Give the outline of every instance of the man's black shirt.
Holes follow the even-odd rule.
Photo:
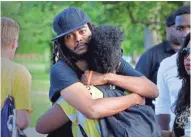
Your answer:
[[[147,77],[150,80],[156,84],[157,84],[157,74],[161,61],[166,58],[174,54],[175,54],[175,52],[172,48],[169,42],[167,41],[165,41],[149,49],[145,52],[142,55],[137,63],[136,67],[136,71],[137,70]],[[152,104],[152,99],[146,99],[146,104],[151,106],[154,107]]]

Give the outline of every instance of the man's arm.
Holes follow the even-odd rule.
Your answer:
[[[113,115],[118,113],[132,106],[134,106],[138,104],[142,104],[143,100],[139,95],[133,93],[129,95],[120,97],[103,98],[99,99],[92,99],[92,98],[89,91],[82,83],[78,82],[77,82],[66,88],[61,91],[61,95],[65,100],[66,101],[82,113],[88,118],[91,119],[96,119],[104,117]]]
[[[154,98],[158,97],[158,90],[155,84],[149,80],[145,77],[144,76],[140,77],[123,76],[121,75],[111,73],[107,73],[109,74],[106,74],[106,82],[117,86],[130,91],[134,93],[138,94],[142,96],[150,98]]]
[[[74,107],[81,112],[87,117],[95,119],[106,116],[112,115],[117,113],[137,104],[141,104],[143,100],[143,98],[136,94],[132,94],[127,96],[121,97],[109,98],[99,99],[93,100],[91,96],[90,95],[89,91],[79,80],[75,72],[63,62],[59,60],[53,67],[51,71],[50,78],[51,82],[50,93],[50,98],[52,99],[54,95],[58,93],[61,94],[65,101],[66,101]]]
[[[58,104],[54,104],[46,113],[39,118],[36,124],[36,131],[42,134],[47,134],[57,129],[69,121],[69,119],[66,114],[65,114],[63,110]]]
[[[171,108],[170,95],[168,87],[166,84],[164,76],[164,65],[162,61],[161,63],[158,71],[157,78],[157,86],[159,90],[159,95],[157,99],[156,97],[155,111],[157,116],[157,120],[162,130],[170,130],[169,126],[170,120],[170,110]]]
[[[90,83],[92,85],[103,85],[107,83],[109,83],[117,86],[124,89],[148,98],[156,98],[158,95],[158,90],[155,84],[149,80],[130,66],[127,62],[122,59],[120,67],[120,74],[116,74],[112,73],[102,74],[95,72],[93,74]],[[83,83],[83,84],[87,84],[89,73],[90,75],[90,71],[85,71],[85,72],[81,79]]]

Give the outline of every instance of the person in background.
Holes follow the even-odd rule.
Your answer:
[[[156,99],[155,110],[155,112],[157,116],[159,124],[160,125],[162,130],[172,130],[173,125],[175,116],[173,112],[172,107],[176,99],[177,99],[178,93],[182,85],[182,80],[178,79],[177,75],[178,75],[177,69],[177,65],[176,61],[177,57],[177,53],[167,58],[162,61],[159,68],[157,78],[157,86],[159,90],[159,95]],[[190,31],[190,6],[182,6],[176,11],[175,12],[176,17],[175,20],[175,25],[179,43],[182,45],[183,42],[186,36]]]
[[[180,51],[179,51],[177,60],[178,72],[178,78],[181,79],[182,79],[182,85],[177,98],[174,105],[175,106],[175,110],[174,112],[176,116],[175,119],[173,128],[173,132],[167,131],[163,131],[164,137],[172,137],[170,136],[179,137],[186,137],[190,136],[190,128],[191,130],[190,123],[190,82],[190,33],[189,33],[186,38],[183,46]]]
[[[177,36],[175,25],[175,14],[173,11],[166,19],[166,40],[159,44],[152,47],[142,54],[139,60],[136,65],[136,70],[137,70],[147,77],[150,80],[156,84],[157,84],[157,74],[161,61],[166,58],[176,53],[175,52],[181,47],[178,41]],[[146,105],[147,105],[151,106],[155,111],[155,107],[153,103],[152,104],[153,99],[150,99],[146,98]]]
[[[2,107],[6,97],[8,96],[8,90],[11,82],[11,93],[14,98],[15,102],[16,112],[16,123],[20,129],[24,129],[29,126],[30,122],[29,114],[32,112],[31,105],[30,95],[31,89],[31,75],[27,69],[23,66],[19,64],[12,61],[14,57],[15,53],[16,50],[18,46],[19,32],[19,25],[13,20],[9,18],[5,17],[1,17],[1,99],[0,97],[1,103],[1,109]]]

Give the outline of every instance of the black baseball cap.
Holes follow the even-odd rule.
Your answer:
[[[57,15],[54,19],[53,24],[53,28],[56,33],[57,33],[57,37],[53,38],[52,41],[53,41],[59,38],[76,30],[84,26],[85,24],[90,23],[90,19],[89,19],[88,15],[79,8],[76,8],[70,7],[66,9],[65,9]]]

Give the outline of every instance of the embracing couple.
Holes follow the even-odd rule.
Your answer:
[[[161,137],[160,127],[157,124],[154,112],[149,106],[144,105],[144,97],[151,98],[156,98],[158,95],[158,91],[156,85],[143,76],[142,74],[132,68],[122,57],[121,43],[123,40],[123,32],[118,28],[113,26],[107,25],[96,26],[92,24],[88,16],[80,8],[69,8],[65,9],[56,16],[53,23],[54,30],[57,34],[57,37],[53,39],[54,43],[53,56],[53,65],[50,76],[50,87],[49,96],[53,106],[43,115],[39,119],[36,126],[36,130],[40,133],[46,134],[57,137],[61,136],[88,137],[114,137],[142,137],[146,135],[148,137]]]

